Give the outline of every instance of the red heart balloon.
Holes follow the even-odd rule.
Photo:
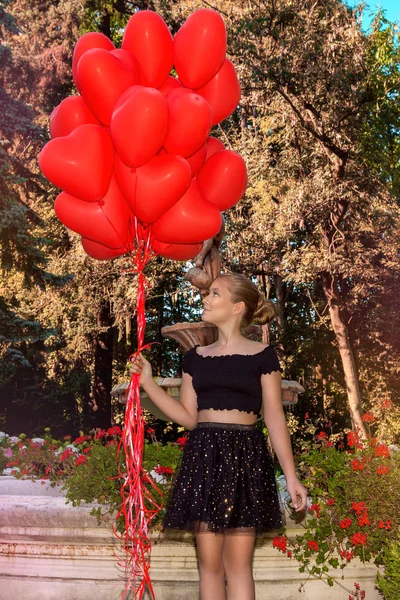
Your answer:
[[[78,127],[85,124],[92,124],[101,125],[98,120],[88,107],[81,96],[69,96],[62,101],[52,112],[50,116],[50,133],[52,138],[69,135],[74,130]]]
[[[221,68],[208,83],[195,91],[208,101],[211,107],[213,116],[212,119],[212,124],[215,125],[230,115],[237,106],[239,102],[241,94],[240,86],[235,69],[231,61],[226,59]]]
[[[214,204],[207,201],[201,194],[196,181],[193,180],[185,195],[171,208],[154,223],[152,229],[155,238],[165,243],[191,244],[198,243],[215,236],[220,230],[222,223],[222,218],[219,210]]]
[[[181,88],[183,87],[181,82],[175,77],[169,75],[163,84],[159,89],[159,90],[162,94],[166,96],[169,93],[175,89]]]
[[[154,239],[151,245],[154,252],[161,256],[175,260],[188,260],[195,257],[200,251],[202,247],[202,243],[192,244],[166,244],[158,240]]]
[[[224,20],[216,11],[208,9],[200,9],[193,13],[185,22],[176,34],[174,41],[174,62],[178,75],[184,86],[195,89],[205,85],[218,71],[224,62],[226,51],[226,32]]]
[[[110,52],[112,55],[117,57],[120,61],[127,69],[131,69],[134,73],[134,80],[138,82],[140,79],[140,70],[139,65],[135,58],[133,57],[131,53],[126,50],[121,49],[117,49]]]
[[[89,124],[80,126],[67,136],[58,137],[46,143],[39,156],[39,164],[43,173],[52,183],[66,192],[82,200],[92,202],[100,200],[105,194],[109,186],[113,168],[114,151],[110,137],[103,127],[96,125]]]
[[[83,237],[81,239],[82,245],[85,251],[89,256],[98,260],[108,260],[113,259],[124,254],[128,252],[127,246],[117,249],[111,249],[103,245]]]
[[[159,88],[164,82],[172,69],[173,61],[173,40],[170,32],[167,26],[161,17],[153,11],[145,10],[140,10],[133,15],[129,20],[124,33],[122,44],[122,48],[129,51],[136,59],[140,67],[141,76],[140,83],[145,86]]]
[[[224,150],[226,149],[223,143],[217,138],[210,136],[207,141],[206,146],[207,151],[205,160],[207,160],[214,154],[219,151]]]
[[[207,149],[207,145],[205,143],[198,151],[186,159],[189,164],[191,168],[192,176],[196,174],[206,160]]]
[[[144,89],[144,86],[139,85],[135,85],[127,88],[120,96],[114,108],[114,112],[120,108],[138,89]]]
[[[115,46],[107,36],[99,32],[89,32],[80,37],[75,46],[72,63],[73,80],[78,90],[79,90],[77,74],[77,67],[79,60],[83,54],[85,52],[90,49],[97,48],[101,48],[108,51],[112,51],[115,50]]]
[[[54,207],[58,218],[68,228],[93,241],[113,249],[119,249],[125,244],[128,238],[129,224],[131,213],[120,191],[114,176],[106,195],[98,203],[87,203],[64,192],[57,197]]]
[[[206,100],[201,96],[192,92],[184,92],[180,89],[176,89],[168,94],[167,98],[169,110],[169,118],[167,131],[164,143],[164,147],[169,153],[189,157],[199,150],[205,143],[211,129],[212,115],[210,106]]]
[[[138,73],[136,67],[126,67],[126,60],[122,61],[112,53],[102,49],[92,49],[85,52],[79,60],[77,68],[77,73],[79,89],[85,101],[89,107],[102,123],[109,126],[111,116],[118,99],[125,89],[138,83]]]
[[[131,169],[133,168],[127,166],[122,162],[117,153],[115,153],[114,166],[114,173],[121,191],[132,212],[134,213],[136,192],[136,169]]]
[[[136,196],[133,211],[139,220],[143,222],[150,223],[154,222],[173,206],[183,195],[189,187],[191,180],[191,170],[187,161],[180,156],[167,154],[163,156],[156,156],[149,161],[144,165],[136,170]]]
[[[218,206],[219,210],[225,210],[236,204],[245,192],[247,181],[246,165],[242,157],[238,154],[229,150],[225,150],[216,153],[206,161],[199,171],[196,178],[200,191],[207,200]]]
[[[141,166],[149,160],[159,151],[163,144],[167,128],[168,118],[168,104],[164,96],[156,89],[142,87],[133,92],[124,103],[115,110],[112,116],[110,129],[114,144],[121,159],[128,166],[137,167]]]

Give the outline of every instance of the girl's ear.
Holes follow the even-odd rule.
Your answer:
[[[245,303],[243,301],[239,301],[241,302],[236,303],[233,310],[234,314],[240,314],[244,311],[245,307]]]

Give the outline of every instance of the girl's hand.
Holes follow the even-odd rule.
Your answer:
[[[141,386],[144,386],[147,381],[152,380],[152,368],[150,363],[145,359],[141,353],[140,354],[132,358],[129,367],[131,375],[134,374],[140,374],[140,379],[139,381]]]
[[[306,509],[307,501],[307,491],[305,487],[301,484],[297,477],[286,481],[286,487],[289,494],[291,498],[291,502],[290,506],[297,512],[303,511]]]

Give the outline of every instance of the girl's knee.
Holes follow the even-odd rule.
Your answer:
[[[204,560],[198,559],[199,569],[202,574],[208,574],[216,576],[225,576],[225,570],[222,561],[214,561]]]

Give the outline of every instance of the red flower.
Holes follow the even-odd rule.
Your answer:
[[[318,542],[310,540],[308,540],[307,544],[309,549],[313,551],[318,551],[319,549],[319,547]]]
[[[339,522],[339,526],[343,529],[345,529],[351,526],[352,524],[352,520],[349,518],[345,518],[345,519]]]
[[[79,437],[74,440],[73,444],[80,444],[85,442],[86,441],[91,440],[91,436],[85,435],[80,437]]]
[[[156,433],[154,429],[149,427],[148,429],[147,427],[147,433],[150,435],[155,435],[155,433]]]
[[[385,528],[386,530],[390,530],[392,527],[392,520],[387,520],[385,524]]]
[[[88,447],[87,447],[83,449],[84,454],[86,454],[92,450],[92,446]]]
[[[50,473],[51,467],[49,466],[47,466],[45,470],[45,474],[48,475]]]
[[[327,433],[322,431],[317,434],[316,433],[316,438],[320,440],[326,439],[327,437]]]
[[[365,503],[363,502],[352,502],[352,504],[351,509],[355,511],[357,515],[361,515],[364,511],[367,511],[367,508]]]
[[[348,561],[349,561],[354,557],[354,553],[353,551],[349,551],[343,550],[341,551],[340,552],[340,556]]]
[[[13,467],[18,466],[20,462],[19,459],[15,459],[11,461],[9,461],[6,465],[6,467]]]
[[[117,444],[116,440],[111,440],[107,442],[105,446],[106,447],[112,446],[116,446]]]
[[[113,426],[107,430],[107,435],[110,436],[118,436],[122,435],[122,431],[120,427],[118,426]]]
[[[289,558],[293,557],[292,556],[292,552],[288,550],[286,553]]]
[[[391,399],[385,399],[380,402],[380,406],[381,410],[383,410],[391,408],[393,405],[393,403]]]
[[[71,448],[66,448],[68,449],[65,449],[61,456],[61,460],[64,461],[68,459],[69,457],[73,455],[73,452]]]
[[[327,449],[328,447],[332,447],[333,445],[334,444],[330,441],[327,441],[326,444]]]
[[[182,447],[182,446],[186,446],[184,445],[186,444],[188,439],[187,436],[183,436],[185,437],[181,437],[177,439],[177,443]]]
[[[272,543],[274,547],[283,552],[284,553],[286,553],[287,549],[287,540],[286,536],[275,536]]]
[[[79,465],[84,463],[87,462],[87,458],[85,456],[81,455],[76,459],[75,464],[75,466],[79,466]]]
[[[359,434],[357,431],[352,431],[347,433],[347,443],[349,447],[353,447],[362,448],[362,445],[360,441]]]
[[[71,435],[66,435],[68,436],[64,436],[64,440],[67,440],[65,441],[71,440]]]
[[[171,468],[166,466],[157,465],[154,470],[159,474],[162,475],[167,475],[175,473],[173,472],[175,471]]]
[[[383,520],[381,518],[378,523],[378,527],[379,529],[383,529],[385,528],[385,524]]]
[[[387,474],[389,473],[389,467],[387,466],[381,465],[376,469],[376,473],[380,475]]]
[[[309,414],[310,413],[306,412],[305,417],[305,419],[309,419]]]
[[[22,475],[26,475],[29,474],[29,469],[23,469],[21,473]]]
[[[358,518],[358,522],[359,526],[370,525],[371,523],[366,512],[365,512]]]
[[[362,415],[362,421],[368,423],[373,423],[375,420],[375,418],[373,414],[369,412],[368,412]]]
[[[334,501],[336,500],[331,498],[327,500],[327,505],[330,506],[334,506],[336,501]]]
[[[385,457],[383,458],[389,457],[390,454],[389,449],[387,445],[383,443],[380,444],[375,446],[374,452],[374,456],[377,457]]]
[[[355,458],[351,461],[350,465],[353,471],[360,471],[364,469],[364,461],[361,461],[357,458]]]
[[[101,439],[101,438],[106,436],[107,434],[105,430],[101,430],[95,435],[96,439]]]
[[[320,511],[321,509],[320,504],[316,503],[317,504],[312,504],[309,509],[310,512],[314,512],[316,513],[316,517],[319,518],[320,516]]]
[[[355,546],[360,545],[364,546],[366,544],[367,540],[367,535],[363,533],[355,533],[350,539],[351,543]]]

